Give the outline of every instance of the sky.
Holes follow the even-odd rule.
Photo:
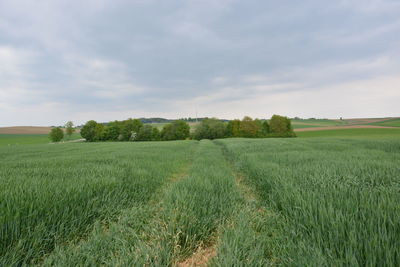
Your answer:
[[[241,118],[248,115],[254,118],[268,118],[275,114],[293,117],[339,118],[382,117],[400,116],[400,0],[283,0],[277,1],[265,0],[81,0],[0,0],[0,126],[33,125],[61,125],[70,120],[78,125],[92,119],[102,122],[142,117],[180,118],[185,117],[216,117],[228,119]]]

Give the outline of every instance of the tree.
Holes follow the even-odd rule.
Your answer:
[[[227,127],[227,136],[230,137],[239,137],[240,135],[240,125],[241,121],[237,119],[231,121],[229,121]]]
[[[54,128],[52,128],[49,134],[49,137],[52,142],[58,142],[62,140],[64,136],[64,133],[62,129],[58,127]]]
[[[161,136],[162,140],[183,140],[189,137],[190,132],[190,128],[188,124],[184,121],[180,120],[178,120],[164,126],[161,132]]]
[[[252,120],[252,118],[245,116],[241,122],[240,123],[240,136],[242,137],[253,138],[258,137],[258,135],[261,130],[261,125]]]
[[[149,141],[153,140],[153,127],[150,125],[145,125],[141,127],[135,139],[137,141]]]
[[[262,132],[264,136],[267,136],[270,132],[270,127],[267,120],[265,120],[262,124]]]
[[[136,119],[130,119],[123,121],[122,132],[121,130],[122,137],[124,141],[134,140],[134,136],[136,136],[143,124],[140,120]]]
[[[200,123],[197,127],[194,133],[194,138],[198,140],[205,139],[214,139],[221,138],[225,137],[226,133],[226,128],[224,123],[217,119],[214,118],[210,119],[206,119],[201,121]]]
[[[95,127],[99,124],[96,121],[92,120],[91,120],[87,122],[86,123],[82,128],[80,132],[82,137],[86,139],[86,141],[92,142],[96,140],[97,135],[95,131],[100,129]]]
[[[278,115],[273,115],[269,123],[270,128],[270,132],[272,136],[281,137],[294,137],[296,136],[292,128],[290,119],[286,117]]]
[[[95,134],[94,141],[100,141],[105,139],[103,139],[104,135],[105,127],[103,124],[97,123],[97,124],[95,128]]]
[[[161,135],[159,129],[157,127],[153,127],[152,130],[152,140],[155,141],[159,141],[161,139]]]
[[[65,125],[66,131],[66,135],[69,137],[67,138],[71,138],[72,135],[75,131],[74,125],[72,121],[68,121]]]
[[[264,134],[263,122],[259,119],[255,119],[254,122],[257,127],[258,130],[257,131],[256,137],[259,138],[267,137],[266,136],[265,132]]]
[[[106,126],[103,132],[103,135],[102,140],[104,140],[117,141],[121,131],[120,123],[116,121],[115,122],[111,122],[108,126]]]

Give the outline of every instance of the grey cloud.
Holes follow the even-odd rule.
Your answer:
[[[71,119],[81,122],[88,116],[101,109],[103,116],[109,118],[105,114],[140,116],[148,114],[184,116],[183,103],[191,103],[186,112],[192,112],[194,101],[207,105],[217,113],[212,115],[229,114],[229,103],[242,100],[247,102],[266,97],[274,98],[281,94],[294,95],[298,92],[312,91],[320,93],[330,86],[338,86],[352,82],[399,75],[400,65],[400,21],[398,17],[400,6],[397,1],[383,0],[322,1],[312,0],[297,2],[286,0],[277,2],[256,0],[185,1],[181,0],[169,1],[142,0],[134,1],[38,1],[6,0],[0,2],[0,63],[0,79],[0,125],[23,124],[47,124],[46,121],[57,121],[55,110],[58,103],[70,113]],[[22,105],[32,108],[33,119],[24,121],[23,116],[6,116],[15,108]],[[307,114],[318,117],[318,110],[309,110],[301,104],[287,112]],[[356,93],[349,90],[349,97],[355,98]],[[399,111],[391,109],[386,114],[391,115]],[[218,111],[218,106],[225,107],[228,111]],[[338,116],[334,111],[324,116]],[[13,56],[4,54],[8,48]]]

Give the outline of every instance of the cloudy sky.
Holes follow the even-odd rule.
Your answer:
[[[274,113],[290,116],[332,118],[400,116],[400,1],[396,0],[279,0],[95,0],[87,1],[63,0],[0,0],[0,126],[19,125],[59,125],[70,119],[79,125],[90,119],[106,121],[131,117],[159,117],[176,118],[202,116],[229,118],[241,118],[245,115],[262,118],[270,117]]]

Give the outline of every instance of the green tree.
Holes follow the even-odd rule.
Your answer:
[[[68,137],[70,139],[72,135],[75,131],[74,125],[72,121],[68,121],[65,125],[66,130],[66,134]]]
[[[122,132],[121,130],[122,138],[125,141],[133,140],[139,131],[143,124],[140,120],[136,119],[130,119],[123,121]]]
[[[234,120],[230,121],[229,120],[227,127],[227,134],[225,134],[229,137],[239,137],[240,135],[240,125],[241,121],[237,119]]]
[[[49,134],[49,137],[52,142],[58,142],[62,140],[64,136],[64,132],[63,131],[60,127],[55,127],[57,128],[52,128]]]
[[[267,120],[265,120],[262,124],[262,132],[264,136],[267,136],[270,132],[270,127]]]
[[[82,137],[86,139],[86,141],[92,142],[96,140],[96,127],[98,124],[96,121],[92,120],[91,120],[87,122],[86,123],[82,128],[80,132]],[[98,131],[98,128],[97,129]]]
[[[292,128],[290,119],[284,116],[277,115],[273,115],[269,123],[270,128],[270,132],[272,136],[281,137],[295,137],[295,134]]]
[[[190,131],[190,127],[186,122],[181,120],[178,120],[164,126],[161,132],[161,136],[162,140],[183,140],[189,137]]]
[[[159,129],[157,127],[153,127],[152,130],[152,140],[155,141],[159,141],[161,139],[161,135]]]
[[[103,140],[117,141],[119,136],[121,133],[122,126],[120,121],[113,121],[115,122],[110,122],[107,127],[106,126],[103,132]]]
[[[95,128],[95,135],[94,140],[97,141],[102,141],[104,137],[105,126],[102,124],[97,123],[96,127]]]
[[[258,135],[261,130],[261,125],[258,123],[257,123],[251,118],[247,116],[245,116],[240,123],[240,136],[243,137],[251,138],[258,137]]]
[[[259,119],[255,119],[254,122],[256,125],[258,130],[257,131],[256,137],[259,138],[267,137],[266,136],[265,132],[264,134],[263,122]]]
[[[151,125],[147,125],[142,126],[139,131],[135,139],[137,141],[149,141],[153,140],[153,127]]]
[[[224,123],[217,119],[214,118],[210,119],[206,119],[202,120],[198,126],[196,128],[194,134],[194,138],[198,140],[205,139],[214,139],[221,138],[225,137],[226,133],[226,127]]]

